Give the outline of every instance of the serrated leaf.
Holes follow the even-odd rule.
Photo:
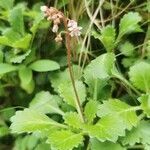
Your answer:
[[[128,41],[124,42],[126,43],[121,44],[119,50],[120,48],[121,53],[125,55],[126,56],[132,56],[134,51],[134,45],[132,44]]]
[[[30,65],[28,66],[33,70],[39,72],[45,72],[49,71],[58,70],[60,68],[59,64],[54,61],[45,59],[40,59],[42,60],[38,60],[34,62]]]
[[[14,31],[18,32],[19,33],[21,34],[19,35],[24,35],[24,26],[23,13],[21,8],[15,8],[10,11],[9,20],[12,27]]]
[[[108,142],[101,142],[95,139],[91,139],[90,141],[91,145],[91,150],[124,150],[126,149],[122,147],[119,143],[114,143],[106,141]]]
[[[125,103],[120,101],[120,100],[115,99],[111,99],[107,101],[104,101],[103,105],[99,105],[98,111],[97,114],[99,117],[103,117],[109,115],[118,115],[123,122],[126,128],[129,130],[134,126],[136,126],[138,122],[138,118],[135,112],[135,111],[134,107],[132,107]]]
[[[55,72],[51,72],[49,76],[49,79],[52,84],[52,86],[56,92],[58,92],[58,88],[61,83],[67,82],[71,82],[71,81],[68,68],[67,68],[63,71]],[[80,74],[81,68],[76,65],[73,65],[72,68],[75,81],[76,80],[80,79],[81,77],[81,72]]]
[[[31,50],[29,50],[25,53],[20,55],[15,55],[14,57],[10,58],[10,62],[15,63],[22,63],[22,61],[26,59],[27,55],[28,57],[31,52]]]
[[[50,134],[48,138],[48,142],[52,145],[52,147],[58,150],[72,150],[74,148],[79,146],[80,143],[81,145],[83,141],[83,137],[82,134],[76,134],[68,130],[63,130],[59,131],[56,131]]]
[[[86,105],[84,109],[84,114],[88,122],[88,123],[92,123],[93,120],[96,116],[98,109],[98,102],[93,100],[90,100]]]
[[[67,112],[66,114],[65,112],[64,119],[65,123],[74,128],[80,129],[82,125],[82,122],[79,115],[75,112]]]
[[[141,62],[137,63],[131,67],[130,66],[129,76],[130,80],[136,88],[140,89],[141,91],[146,92],[150,91],[150,71],[149,73],[150,68],[150,64],[146,62]]]
[[[71,82],[64,82],[63,84],[62,82],[58,88],[59,93],[60,95],[67,104],[68,102],[68,104],[73,106],[76,107],[76,103],[74,102],[76,102],[76,98],[74,90]],[[85,100],[86,96],[86,92],[84,84],[80,81],[75,80],[77,81],[75,81],[76,90],[77,90],[81,105]]]
[[[99,93],[100,93],[102,88],[107,84],[107,82],[111,75],[111,70],[114,64],[115,60],[115,55],[112,53],[105,53],[107,54],[103,54],[96,58],[97,59],[92,60],[90,64],[85,68],[84,73],[85,83],[88,85],[90,94],[91,94],[91,97],[98,97]],[[96,94],[96,95],[93,94],[97,93]]]
[[[28,34],[26,35],[14,43],[12,47],[24,49],[28,49],[29,48],[32,37],[31,34]]]
[[[13,133],[17,133],[30,132],[41,131],[46,130],[50,130],[50,129],[52,130],[58,127],[64,126],[54,121],[45,115],[41,113],[38,112],[38,111],[31,109],[25,109],[22,111],[17,111],[15,115],[12,118],[11,116],[11,121],[12,123],[10,127],[10,129],[11,129]]]
[[[120,117],[116,115],[117,116],[113,115],[108,115],[104,117],[103,117],[94,125],[85,125],[84,128],[85,132],[87,132],[91,138],[96,138],[102,142],[106,141],[106,140],[114,142],[116,142],[119,136],[124,136],[125,134],[125,126],[122,120],[120,120]]]
[[[124,145],[128,144],[132,146],[133,145],[136,143],[141,143],[145,145],[148,144],[150,145],[150,131],[149,133],[150,129],[150,122],[148,121],[141,121],[135,129],[134,127],[131,131],[127,131],[126,136],[121,139],[121,140],[123,144]]]
[[[17,70],[17,67],[10,64],[4,63],[0,63],[0,74],[3,74],[11,72]]]
[[[144,95],[142,95],[138,100],[140,101],[141,105],[140,106],[141,108],[147,116],[149,119],[150,117],[150,95],[148,94]]]
[[[138,14],[140,13],[134,12],[130,12],[126,14],[125,14],[121,20],[119,26],[119,31],[118,40],[120,40],[120,38],[126,34],[129,34],[135,32],[140,32],[142,31],[139,25],[138,24],[142,19],[140,15]]]
[[[112,52],[115,46],[115,39],[116,33],[115,32],[115,28],[110,25],[105,26],[107,27],[102,28],[101,33],[101,35],[95,32],[92,33],[92,34],[94,37],[95,38],[99,39],[103,44],[106,49],[107,52]]]
[[[51,95],[48,91],[42,91],[38,93],[37,93],[30,103],[29,106],[30,106],[29,108],[37,111],[41,113],[45,113],[43,114],[50,113],[57,113],[62,115],[64,114],[60,109],[56,100],[55,101],[55,96]]]

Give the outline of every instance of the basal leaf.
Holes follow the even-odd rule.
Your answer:
[[[58,63],[54,61],[45,59],[40,59],[42,60],[38,60],[34,62],[30,65],[28,66],[33,70],[39,72],[45,72],[49,71],[58,70],[60,68]]]
[[[19,40],[14,43],[12,47],[24,49],[28,49],[29,48],[32,37],[31,34],[28,34],[26,35]]]
[[[101,35],[95,32],[94,31],[92,35],[95,36],[93,37],[99,39],[103,44],[106,49],[107,52],[112,52],[115,46],[115,39],[116,37],[115,28],[110,25],[105,26],[107,27],[102,28],[101,33]]]
[[[144,95],[142,95],[138,100],[140,101],[141,105],[140,104],[141,108],[147,116],[149,119],[150,117],[150,95],[148,94]]]
[[[0,36],[0,45],[12,46],[10,45],[12,45],[11,40],[10,42],[8,38],[4,36]]]
[[[11,119],[12,125],[11,123],[10,129],[11,129],[13,133],[19,133],[28,132],[32,132],[46,130],[55,129],[57,127],[61,127],[61,124],[58,123],[54,121],[45,115],[35,110],[31,109],[25,109],[22,111],[17,111],[16,113]]]
[[[88,122],[88,123],[92,123],[93,120],[96,116],[98,109],[98,102],[93,100],[89,100],[89,101],[86,105],[84,109],[84,114]]]
[[[68,68],[67,67],[64,71],[52,72],[50,72],[49,77],[50,83],[51,81],[52,86],[56,92],[58,92],[58,88],[61,83],[67,82],[71,82],[71,81]],[[76,80],[80,79],[81,77],[81,72],[80,74],[81,68],[76,65],[73,65],[72,68],[75,81]]]
[[[0,63],[0,74],[3,74],[11,72],[17,70],[17,67],[10,64],[4,63]]]
[[[138,122],[138,118],[135,112],[135,111],[134,107],[132,107],[125,103],[120,101],[120,100],[115,99],[111,99],[107,101],[106,101],[101,105],[99,105],[98,111],[97,115],[100,117],[103,117],[109,115],[118,115],[123,122],[126,127],[126,128],[130,130],[133,126],[136,126]]]
[[[96,58],[97,59],[92,60],[90,64],[85,68],[84,73],[85,83],[88,85],[89,89],[89,93],[90,93],[92,98],[94,97],[95,101],[97,99],[100,93],[102,88],[105,86],[106,86],[107,82],[111,75],[111,70],[114,64],[115,60],[115,55],[112,53],[105,53],[107,54],[103,54]]]
[[[126,14],[125,14],[121,20],[119,26],[119,31],[118,40],[123,36],[126,34],[129,34],[135,32],[140,32],[142,31],[139,25],[138,24],[142,19],[140,15],[138,14],[140,13],[134,12],[130,12]]]
[[[66,130],[62,130],[60,131],[56,131],[50,134],[48,138],[48,142],[52,145],[52,147],[58,150],[72,150],[74,148],[80,146],[78,145],[83,143],[83,138],[82,134],[78,134],[71,132],[73,131]]]
[[[76,103],[74,102],[76,102],[76,98],[73,87],[71,82],[64,82],[63,84],[62,82],[58,88],[59,93],[60,95],[67,104],[68,102],[68,104],[73,106],[76,107]],[[78,94],[81,104],[85,101],[86,96],[86,92],[84,84],[80,81],[77,81],[76,79],[75,83],[76,89],[78,93]]]
[[[30,103],[29,106],[30,106],[29,108],[37,111],[41,113],[45,113],[43,114],[50,113],[57,113],[62,115],[65,114],[61,111],[55,98],[56,97],[52,95],[47,91],[42,91],[38,93],[37,93]]]
[[[109,141],[105,142],[101,142],[95,139],[91,139],[90,141],[91,145],[91,150],[125,150],[125,148],[123,148],[119,143],[107,142]]]
[[[85,132],[87,132],[91,138],[96,138],[102,142],[106,141],[106,140],[114,142],[116,142],[118,138],[118,136],[124,136],[125,134],[125,126],[122,120],[120,120],[120,117],[116,115],[108,115],[104,117],[103,117],[94,125],[85,125],[84,128]]]
[[[126,42],[120,45],[119,49],[123,55],[124,54],[126,56],[132,56],[134,51],[134,45],[132,44],[128,41],[126,41]]]
[[[141,143],[145,145],[148,144],[150,145],[150,131],[149,133],[150,129],[150,122],[148,121],[141,121],[135,129],[134,127],[131,131],[127,131],[126,136],[121,139],[121,140],[123,144],[124,145],[128,144],[132,146],[133,145],[136,143]]]
[[[20,84],[23,89],[28,93],[32,93],[34,89],[34,83],[32,75],[32,70],[31,69],[24,66],[22,67],[20,67],[18,74],[19,72],[19,76],[21,83]]]
[[[24,30],[24,26],[23,13],[21,8],[15,8],[10,11],[9,20],[12,27],[14,31],[15,31],[19,33],[21,33],[19,34],[23,36],[25,31]]]
[[[75,112],[67,112],[66,114],[65,112],[64,119],[65,123],[74,128],[80,129],[82,125],[82,121],[80,120],[80,116]]]
[[[149,72],[150,68],[150,64],[146,62],[141,62],[137,63],[131,67],[130,68],[129,74],[130,80],[136,88],[137,88],[144,92],[149,92],[150,90],[150,70]]]
[[[31,50],[29,50],[25,53],[20,55],[15,55],[14,57],[10,58],[10,62],[15,63],[22,63],[22,61],[26,59],[27,55],[28,57],[31,52]]]

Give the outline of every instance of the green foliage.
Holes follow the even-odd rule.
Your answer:
[[[138,14],[140,13],[134,12],[129,12],[128,14],[124,15],[120,22],[119,27],[119,32],[118,39],[122,38],[125,34],[129,34],[135,32],[140,32],[142,31],[139,25],[138,24],[142,19],[140,15]]]
[[[148,94],[146,95],[142,95],[139,99],[139,100],[141,103],[141,108],[147,116],[149,119],[150,115],[150,95]]]
[[[97,114],[99,117],[103,117],[108,115],[112,115],[120,117],[119,121],[120,120],[122,120],[125,127],[130,130],[133,126],[136,126],[138,122],[138,118],[135,112],[136,108],[137,107],[132,107],[125,103],[120,101],[120,100],[115,99],[111,99],[105,102],[104,100],[104,103],[98,107],[98,110]]]
[[[58,150],[70,150],[74,148],[74,147],[78,147],[80,143],[81,145],[83,142],[83,138],[82,134],[76,134],[68,130],[60,130],[62,131],[57,131],[50,134],[49,137],[48,142],[53,146],[51,147],[55,147]]]
[[[72,106],[76,107],[78,105],[74,102],[76,101],[76,97],[74,92],[73,87],[71,82],[63,82],[65,83],[61,83],[58,90],[60,95],[66,103]],[[78,92],[78,96],[79,94],[81,105],[85,100],[86,96],[86,92],[84,84],[80,81],[75,81],[75,85]]]
[[[120,146],[122,145],[110,142],[101,142],[95,139],[91,139],[90,143],[91,141],[91,150],[100,150],[98,149],[107,150],[111,150],[109,149],[114,150],[124,150],[126,149]]]
[[[150,126],[150,122],[148,121],[141,121],[136,128],[134,128],[130,131],[127,132],[126,136],[122,139],[122,143],[125,145],[128,144],[132,146],[133,145],[136,143],[141,143],[145,145],[145,146],[148,145],[149,145],[150,148],[150,132],[149,134]]]
[[[48,113],[54,113],[63,114],[63,112],[59,109],[58,102],[57,103],[56,99],[57,101],[56,96],[52,95],[47,91],[42,91],[38,93],[37,93],[30,103],[29,106],[30,109],[33,109],[41,113],[47,114]]]
[[[51,60],[45,60],[47,59],[43,60],[38,60],[32,63],[29,67],[33,70],[39,72],[45,72],[49,71],[58,70],[60,68],[58,63],[55,62]]]
[[[3,74],[11,72],[17,70],[17,67],[9,64],[4,63],[0,63],[0,74]]]
[[[150,86],[149,88],[150,83],[149,85],[150,81],[150,74],[149,72],[150,68],[150,64],[146,62],[142,61],[142,62],[137,63],[131,67],[130,68],[129,74],[130,80],[136,88],[137,88],[144,92],[149,92]]]
[[[149,2],[132,0],[126,1],[94,1],[90,0],[80,1],[72,0],[52,1],[46,4],[44,0],[38,1],[12,0],[0,0],[0,149],[5,150],[9,149],[16,150],[84,150],[88,149],[95,150],[118,150],[141,149],[150,150],[150,120],[150,104],[149,100],[150,86],[150,77],[149,73],[150,69],[150,49],[149,6]],[[46,5],[60,9],[66,19],[76,20],[78,25],[82,27],[81,36],[76,38],[69,36],[65,19],[56,19],[52,17],[53,15],[46,19],[40,9],[41,6]],[[52,32],[52,28],[58,21],[59,29],[56,34]],[[55,42],[55,37],[61,34],[62,38],[62,42]],[[79,32],[77,27],[73,32]],[[73,88],[73,82],[75,82],[75,87]],[[71,68],[72,76],[69,72]]]
[[[113,27],[109,25],[105,27],[101,30],[101,35],[100,35],[95,32],[92,33],[92,34],[94,37],[95,38],[100,40],[103,44],[107,51],[108,52],[112,52],[114,49],[115,45],[115,41],[116,35],[114,27]]]
[[[11,120],[13,122],[11,126],[10,127],[10,128],[14,134],[15,133],[32,132],[46,130],[52,130],[52,131],[56,128],[57,124],[58,126],[60,125],[45,115],[44,114],[32,109],[26,109],[22,111],[17,111],[15,115],[15,116],[12,117]]]

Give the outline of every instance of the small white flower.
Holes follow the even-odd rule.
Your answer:
[[[69,20],[68,23],[68,27],[71,28],[76,28],[77,26],[77,22],[73,20]]]
[[[48,8],[47,6],[41,6],[40,9],[42,12],[46,12]]]
[[[56,24],[54,24],[52,30],[52,32],[57,33],[58,31],[58,25]]]
[[[71,37],[76,36],[80,36],[81,35],[81,31],[79,30],[82,30],[82,27],[78,27],[74,28],[74,29],[70,31],[70,35]]]

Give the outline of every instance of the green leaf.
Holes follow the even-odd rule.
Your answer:
[[[52,86],[56,92],[58,92],[58,88],[61,83],[67,82],[71,82],[71,81],[68,68],[67,67],[64,71],[52,72],[50,72],[49,79],[52,84]],[[80,74],[81,69],[81,67],[80,69],[77,65],[73,65],[72,68],[75,81],[76,80],[80,79],[81,77],[81,72]]]
[[[93,100],[90,100],[86,105],[84,109],[84,114],[86,118],[89,123],[92,123],[93,120],[96,116],[96,114],[98,110],[98,102]]]
[[[22,61],[26,59],[27,55],[28,57],[31,52],[31,50],[29,50],[25,53],[20,55],[15,55],[14,57],[10,58],[10,62],[15,63],[22,63]]]
[[[39,72],[45,72],[49,71],[58,70],[60,68],[58,63],[55,62],[55,61],[44,59],[40,59],[42,60],[38,60],[32,63],[29,67],[33,70]]]
[[[102,28],[101,33],[101,35],[97,34],[99,33],[93,32],[92,34],[94,37],[95,38],[99,39],[103,44],[107,51],[108,52],[112,52],[115,46],[115,39],[116,33],[114,27],[110,26],[112,25],[107,25],[106,27]]]
[[[26,35],[19,40],[14,43],[12,47],[24,49],[28,49],[29,48],[32,37],[32,35],[30,34],[28,34]]]
[[[6,0],[8,1],[4,0],[0,0],[0,7],[5,9],[8,10],[12,8],[13,6],[14,0]]]
[[[107,82],[111,75],[111,70],[114,64],[115,60],[115,55],[112,53],[105,53],[107,54],[103,54],[97,57],[96,59],[92,60],[90,64],[85,68],[84,73],[85,83],[88,85],[90,94],[92,98],[93,96],[95,101],[97,96],[98,99],[99,92],[100,94],[102,88],[107,84]]]
[[[74,148],[80,146],[78,145],[83,143],[83,138],[82,134],[76,134],[68,130],[62,130],[60,131],[56,131],[50,134],[48,138],[48,142],[52,145],[52,147],[58,150],[72,150]]]
[[[149,72],[150,68],[150,64],[146,62],[141,62],[137,63],[131,67],[130,66],[129,76],[130,80],[136,88],[140,89],[142,91],[146,92],[150,91],[150,70]]]
[[[127,145],[128,144],[132,146],[136,144],[134,143],[141,143],[145,145],[148,144],[150,145],[150,131],[149,133],[150,129],[150,122],[148,121],[141,121],[135,129],[134,127],[131,131],[127,131],[126,136],[121,139],[121,140],[123,144],[123,145]]]
[[[19,76],[21,83],[21,87],[28,93],[32,93],[34,89],[34,83],[32,75],[32,70],[31,69],[24,66],[20,68],[18,74],[19,72]]]
[[[9,40],[9,43],[11,43],[11,45],[10,46],[13,47],[13,45],[16,41],[20,40],[21,36],[20,33],[19,33],[12,28],[8,28],[3,31],[3,34]],[[9,45],[8,46],[9,46]]]
[[[14,8],[14,9],[10,11],[9,20],[13,30],[19,33],[21,33],[19,34],[23,36],[25,31],[24,30],[24,23],[23,16],[23,12],[21,8]]]
[[[0,63],[2,63],[4,58],[4,54],[2,50],[1,49],[0,47]]]
[[[4,63],[0,63],[0,74],[3,74],[11,72],[17,70],[17,67],[10,64]]]
[[[101,142],[95,139],[91,139],[90,141],[91,145],[91,150],[125,150],[125,148],[123,148],[120,144],[116,143],[108,142],[109,141],[105,142]]]
[[[10,42],[8,38],[4,36],[0,36],[0,45],[2,45],[11,46],[12,44],[12,43],[11,40]]]
[[[65,123],[74,128],[80,129],[82,125],[82,121],[80,120],[80,116],[75,112],[67,112],[66,114],[65,112],[64,119]]]
[[[121,53],[125,55],[126,56],[132,56],[134,51],[134,45],[132,44],[128,41],[126,41],[126,42],[120,45],[120,49]]]
[[[134,12],[130,12],[126,14],[125,14],[121,20],[119,26],[119,31],[118,40],[121,40],[119,39],[125,35],[125,34],[129,34],[135,32],[140,32],[142,31],[139,25],[138,24],[142,19],[140,15],[138,14],[140,13]]]
[[[67,104],[68,102],[68,104],[73,106],[76,107],[76,102],[75,104],[76,98],[75,93],[71,82],[64,82],[63,84],[62,82],[58,88],[59,93],[60,95]],[[80,81],[75,80],[77,81],[75,81],[76,90],[77,90],[81,105],[85,100],[86,96],[86,92],[84,84]]]
[[[12,118],[11,116],[11,121],[12,123],[10,127],[10,129],[11,129],[13,133],[17,133],[30,132],[41,131],[46,130],[50,130],[51,128],[52,132],[56,127],[62,127],[64,126],[54,121],[45,115],[41,113],[38,112],[38,111],[31,109],[25,109],[22,111],[17,111],[15,115]]]
[[[55,98],[56,97],[52,95],[47,91],[42,91],[38,93],[37,93],[30,103],[29,105],[31,110],[32,109],[38,111],[38,112],[46,114],[47,113],[57,113],[62,115],[65,114],[61,111]]]
[[[123,122],[127,129],[129,130],[134,126],[136,126],[138,122],[138,118],[135,111],[136,109],[136,107],[132,107],[125,103],[120,101],[120,100],[115,99],[111,99],[107,101],[104,101],[103,105],[99,105],[98,111],[97,114],[99,117],[103,117],[109,115],[116,115],[116,116],[118,115]]]
[[[141,106],[141,108],[147,116],[149,119],[150,117],[150,95],[148,94],[144,95],[143,95],[138,99],[141,103],[140,108]]]
[[[116,142],[118,138],[118,136],[124,136],[125,134],[125,126],[123,122],[118,115],[114,116],[116,115],[108,115],[104,117],[103,117],[94,125],[85,125],[84,127],[84,131],[88,133],[91,138],[96,138],[102,142],[106,141],[106,140],[114,142]]]

